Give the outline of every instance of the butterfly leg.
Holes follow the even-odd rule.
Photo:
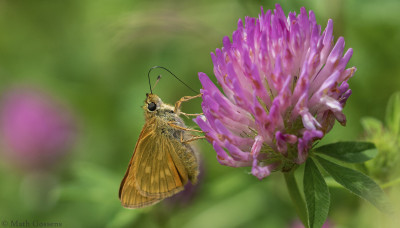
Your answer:
[[[168,122],[168,125],[177,129],[188,131],[198,132],[203,133],[203,131],[193,129],[189,128],[182,127],[172,123],[173,122]]]
[[[203,115],[203,113],[199,113],[189,114],[181,112],[179,112],[180,115],[184,115],[185,117],[189,118],[193,116],[197,117],[198,116]]]
[[[199,139],[203,139],[207,137],[204,136],[193,136],[193,137],[186,140],[184,140],[182,134],[181,137],[181,142],[184,143],[188,143]]]
[[[202,95],[203,94],[199,94],[195,96],[185,96],[183,97],[175,103],[175,107],[174,112],[178,114],[180,113],[180,107],[183,101],[184,102],[191,100],[195,98],[201,97]]]
[[[190,114],[181,112],[178,114],[181,114],[187,116],[199,116],[204,114],[202,113],[198,113]]]

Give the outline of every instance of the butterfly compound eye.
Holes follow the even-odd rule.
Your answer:
[[[156,104],[153,102],[152,102],[148,104],[148,109],[149,111],[153,111],[156,110]]]

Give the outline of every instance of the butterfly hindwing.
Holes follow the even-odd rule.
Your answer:
[[[181,150],[181,143],[175,143],[172,139],[167,139],[165,135],[152,133],[138,143],[136,154],[139,151],[140,156],[134,157],[133,162],[136,164],[134,172],[136,181],[137,190],[143,195],[149,197],[159,197],[163,198],[168,197],[182,190],[188,179],[186,170],[177,154],[177,150]]]
[[[124,185],[121,187],[120,192],[120,198],[122,206],[129,208],[141,208],[143,207],[152,205],[162,200],[164,198],[155,198],[143,196],[136,188],[135,179],[133,173],[128,173],[127,177],[124,181]]]

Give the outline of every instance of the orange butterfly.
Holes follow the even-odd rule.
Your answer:
[[[199,171],[198,158],[193,148],[189,143],[190,142],[200,138],[205,138],[202,136],[191,136],[188,131],[202,132],[197,130],[191,129],[186,127],[183,121],[179,116],[180,114],[189,115],[200,115],[198,114],[185,114],[180,111],[180,106],[182,102],[201,96],[201,94],[192,97],[188,96],[182,98],[173,106],[164,103],[156,94],[146,94],[145,104],[143,107],[145,114],[145,123],[136,144],[134,152],[125,175],[121,183],[119,191],[119,196],[122,206],[129,208],[140,208],[152,205],[183,190],[185,185],[189,180],[195,185]]]

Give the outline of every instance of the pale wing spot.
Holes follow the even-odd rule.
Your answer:
[[[160,162],[163,158],[162,154],[163,155],[164,154],[160,153],[159,154],[157,157],[157,158]]]
[[[164,179],[165,178],[165,174],[164,173],[160,173],[160,178]]]
[[[171,173],[169,169],[165,169],[165,173],[167,176],[171,176]]]
[[[145,169],[145,173],[150,173],[151,171],[151,167],[149,166],[148,165]]]

